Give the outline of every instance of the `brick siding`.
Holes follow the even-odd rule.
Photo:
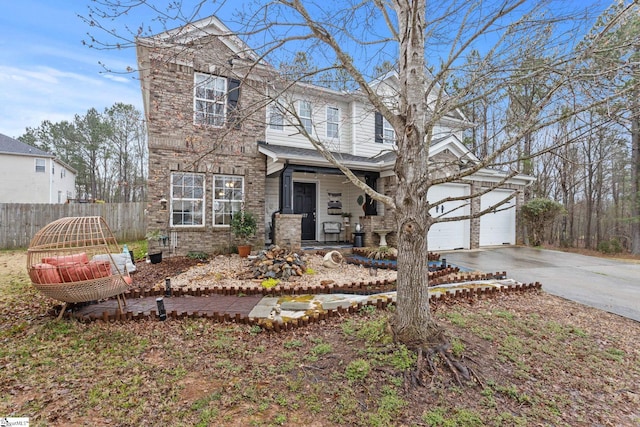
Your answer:
[[[260,106],[264,99],[260,94],[261,83],[251,80],[243,80],[232,71],[228,62],[233,55],[219,40],[203,40],[203,47],[184,51],[169,60],[151,54],[150,65],[148,127],[149,162],[147,221],[148,231],[159,230],[168,236],[174,231],[177,238],[176,254],[183,255],[191,251],[211,253],[228,252],[240,244],[227,226],[213,226],[213,176],[218,174],[244,176],[245,208],[257,217],[258,231],[251,243],[257,246],[264,246],[264,213],[266,158],[257,151],[257,141],[265,139],[265,108]],[[240,129],[228,125],[220,128],[193,124],[194,72],[202,72],[241,80],[238,114],[242,117]],[[205,227],[169,227],[170,208],[163,210],[159,201],[163,198],[170,201],[170,175],[175,171],[204,173],[205,177]]]

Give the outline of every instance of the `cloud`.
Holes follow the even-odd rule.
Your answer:
[[[111,74],[103,74],[102,76],[107,79],[117,82],[124,83],[130,83],[135,80],[131,77],[127,77]]]
[[[27,127],[38,127],[44,119],[56,122],[63,120],[72,120],[76,114],[84,114],[92,107],[100,111],[118,102],[131,104],[140,109],[142,104],[140,89],[137,80],[121,76],[106,74],[87,75],[48,66],[22,67],[0,65],[0,133],[15,137],[22,135]]]

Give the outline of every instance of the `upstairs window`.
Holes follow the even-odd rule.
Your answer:
[[[269,128],[273,130],[284,130],[284,116],[278,104],[273,102],[269,107]]]
[[[225,124],[227,100],[227,79],[222,77],[200,73],[194,73],[195,80],[194,89],[194,120],[196,124],[200,124],[221,127]]]
[[[392,144],[396,142],[395,133],[395,131],[388,121],[384,118],[383,119],[383,143]]]
[[[375,143],[381,143],[392,144],[396,142],[395,131],[388,121],[379,113],[379,112],[375,112]]]
[[[240,211],[243,202],[244,186],[244,179],[242,176],[216,175],[214,178],[214,196],[213,211],[214,225],[229,225],[234,214]]]
[[[339,136],[339,109],[335,107],[326,107],[326,134],[327,138],[332,139],[337,139]]]
[[[312,112],[311,103],[307,101],[298,101],[298,115],[301,123],[307,133],[312,134]]]
[[[203,174],[176,172],[171,173],[171,226],[204,226],[205,184],[205,178]]]
[[[47,160],[38,158],[36,159],[35,160],[35,172],[38,173],[45,173],[46,169],[46,161]]]

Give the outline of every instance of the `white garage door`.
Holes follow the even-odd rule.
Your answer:
[[[479,246],[487,246],[507,244],[515,244],[516,225],[515,210],[515,198],[506,203],[498,207],[496,212],[491,213],[484,215],[480,218],[480,231]],[[494,190],[482,196],[481,197],[481,209],[483,210],[491,206],[500,202],[513,193],[511,190]]]
[[[437,223],[430,228],[428,235],[428,250],[447,250],[465,248],[470,248],[470,220],[460,221]],[[428,194],[428,199],[430,203],[449,197],[456,197],[469,195],[469,186],[460,184],[442,184],[430,188]],[[451,201],[430,210],[430,214],[434,217],[451,217],[470,214],[469,201]]]

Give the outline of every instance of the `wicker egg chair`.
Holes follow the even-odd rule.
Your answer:
[[[27,268],[33,285],[46,296],[64,302],[59,318],[64,314],[67,303],[87,302],[116,296],[120,311],[126,303],[123,293],[129,288],[131,281],[126,265],[132,261],[119,247],[112,232],[102,217],[65,217],[52,222],[37,232],[31,241],[28,249]]]

